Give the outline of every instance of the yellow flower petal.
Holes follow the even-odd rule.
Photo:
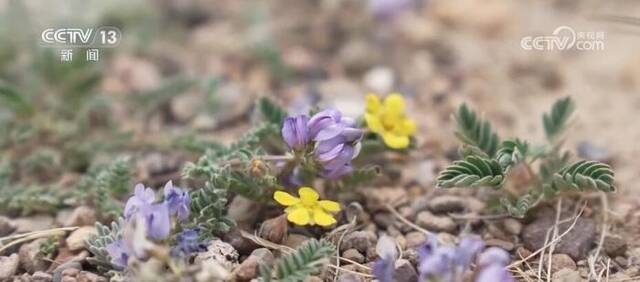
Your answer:
[[[297,198],[285,192],[281,191],[276,191],[273,196],[276,201],[280,204],[284,206],[289,206],[294,205],[300,202],[300,199]]]
[[[305,225],[309,224],[310,220],[309,211],[305,208],[301,207],[291,210],[287,215],[287,219],[291,222],[297,225]]]
[[[409,137],[405,135],[398,135],[390,133],[383,133],[382,135],[384,143],[388,146],[395,149],[402,149],[408,147],[409,143]]]
[[[364,116],[368,127],[372,132],[376,133],[384,131],[383,126],[378,117],[372,114],[365,113]]]
[[[327,200],[322,200],[318,202],[319,206],[326,211],[331,212],[338,212],[341,210],[340,205],[339,203],[333,201]]]
[[[398,132],[396,132],[400,135],[413,135],[416,131],[416,125],[414,121],[410,119],[406,118],[400,122],[400,126],[397,127]]]
[[[404,99],[400,94],[394,93],[385,98],[384,103],[384,108],[386,112],[398,115],[403,114],[404,114],[405,110],[405,103]]]
[[[381,106],[380,100],[377,95],[373,94],[368,94],[366,97],[366,107],[365,111],[368,113],[376,113],[380,110]]]
[[[325,212],[321,209],[314,209],[313,211],[313,215],[315,223],[321,226],[328,226],[333,224],[337,222],[336,221],[335,218],[331,215]]]
[[[300,198],[304,204],[311,205],[317,202],[319,198],[319,194],[313,189],[309,187],[301,187],[298,191]]]

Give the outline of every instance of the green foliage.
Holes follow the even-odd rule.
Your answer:
[[[274,267],[276,280],[282,282],[297,282],[302,281],[309,276],[321,271],[322,266],[335,251],[335,247],[330,242],[322,240],[310,239],[305,242],[292,253],[276,261]],[[273,271],[267,267],[262,266],[261,269],[261,276],[264,281],[271,281],[272,277]]]
[[[575,104],[570,97],[566,97],[555,102],[552,108],[550,113],[545,113],[543,116],[543,122],[545,134],[549,141],[553,141],[559,137],[564,130],[568,121],[572,114],[575,108]]]
[[[46,258],[50,260],[54,259],[54,256],[59,248],[60,238],[55,236],[47,239],[40,247],[40,251],[44,256]]]
[[[281,126],[284,120],[287,116],[286,111],[269,99],[265,97],[261,97],[257,102],[257,106],[261,115],[265,121],[276,125]]]
[[[529,150],[529,146],[527,142],[517,138],[512,140],[504,140],[501,145],[500,149],[496,152],[496,159],[505,172],[512,166],[524,160],[525,156],[527,155]]]
[[[118,199],[130,192],[132,185],[131,176],[132,162],[130,157],[126,156],[118,156],[110,163],[93,166],[89,171],[80,181],[78,185],[78,191],[83,194],[80,195],[84,197],[95,206],[98,217],[103,220],[116,219],[121,212],[121,205]]]
[[[496,188],[501,187],[505,179],[502,169],[497,161],[492,159],[487,159],[475,156],[469,156],[462,160],[456,161],[442,172],[440,174],[437,179],[437,186],[442,188],[459,187],[468,187],[487,186]]]
[[[373,181],[376,177],[380,175],[381,170],[379,166],[367,166],[355,170],[350,174],[342,178],[341,183],[341,188],[348,189],[353,188],[364,185]]]
[[[614,179],[614,173],[609,165],[594,161],[590,161],[580,160],[554,174],[551,184],[551,186],[555,191],[570,190],[582,191],[587,190],[593,190],[607,192],[615,192]]]
[[[532,145],[528,142],[517,138],[507,139],[497,146],[498,139],[497,134],[493,132],[488,121],[481,119],[465,105],[461,105],[456,116],[458,124],[456,135],[463,143],[459,151],[464,159],[455,162],[440,173],[437,179],[437,187],[463,187],[486,186],[500,189],[512,167],[519,164],[525,167],[530,177],[529,183],[523,183],[528,189],[523,195],[510,195],[499,200],[503,207],[511,216],[524,217],[528,210],[544,200],[550,199],[565,191],[580,191],[591,190],[607,192],[615,191],[613,171],[608,165],[593,161],[582,160],[569,165],[570,155],[560,149],[561,142],[556,142],[566,127],[575,106],[572,100],[568,97],[555,101],[550,113],[543,114],[543,125],[548,144]],[[533,162],[540,162],[538,172],[532,169]]]
[[[0,82],[0,107],[7,107],[12,110],[16,113],[21,114],[29,114],[33,111],[33,107],[30,100],[28,98],[24,93],[20,93],[20,91],[11,86],[2,84]]]
[[[117,240],[121,237],[121,233],[125,223],[123,217],[118,220],[111,223],[110,227],[97,222],[95,225],[97,231],[97,235],[93,236],[85,242],[87,243],[88,249],[93,255],[92,257],[88,257],[87,261],[98,268],[99,271],[104,272],[111,270],[122,270],[121,268],[111,263],[111,259],[106,249],[106,246]]]
[[[256,128],[244,135],[234,143],[227,147],[207,150],[203,156],[195,163],[189,163],[184,167],[183,175],[188,178],[203,178],[217,189],[225,189],[255,200],[263,200],[265,193],[270,193],[273,188],[278,187],[277,180],[275,177],[266,173],[256,173],[252,172],[252,161],[265,153],[259,146],[260,142],[273,135],[277,130],[273,124],[265,124]]]
[[[457,122],[456,136],[464,143],[477,147],[491,157],[494,156],[498,146],[499,140],[498,136],[492,129],[490,122],[479,117],[474,111],[469,109],[466,104],[462,104],[459,108],[455,118]]]
[[[227,232],[231,227],[235,226],[235,222],[229,218],[225,216],[227,201],[227,195],[226,190],[213,187],[210,182],[207,182],[204,188],[198,190],[191,193],[191,221],[194,226],[198,226],[205,231],[201,233],[206,237],[208,237]]]

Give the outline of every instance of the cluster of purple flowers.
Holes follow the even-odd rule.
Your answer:
[[[343,116],[338,110],[328,109],[315,114],[310,119],[307,115],[302,115],[286,118],[283,124],[282,131],[282,135],[291,150],[298,152],[305,152],[313,148],[314,155],[316,160],[322,167],[322,176],[332,179],[338,179],[345,175],[349,174],[353,169],[350,161],[358,155],[360,146],[359,142],[363,135],[363,130],[356,128],[356,124],[354,119]],[[313,147],[309,146],[314,143]]]
[[[435,237],[431,235],[425,244],[418,249],[418,270],[420,277],[419,281],[459,282],[464,281],[464,275],[471,265],[478,253],[477,266],[479,271],[474,280],[476,282],[511,282],[515,281],[511,274],[507,271],[506,267],[510,258],[509,254],[505,251],[496,247],[485,248],[484,242],[478,237],[469,236],[462,239],[457,246],[451,245],[439,245]],[[378,251],[380,258],[374,263],[373,272],[377,279],[382,282],[392,282],[395,260],[395,250],[391,251]],[[381,243],[388,245],[390,243]],[[380,248],[381,241],[378,245]],[[485,249],[482,253],[479,252]]]
[[[147,237],[154,240],[164,240],[170,235],[172,224],[172,216],[182,222],[187,220],[190,214],[190,197],[188,192],[174,186],[170,180],[164,187],[164,200],[161,202],[156,202],[155,192],[150,188],[145,188],[143,184],[137,184],[133,195],[127,201],[123,214],[126,224],[139,224],[143,225],[140,230],[144,230],[143,237]],[[123,236],[105,247],[111,258],[111,262],[115,265],[125,268],[131,255],[142,259],[143,254],[138,249],[135,244],[141,244],[144,242],[136,242],[137,239],[133,236]],[[197,240],[197,230],[185,230],[177,236],[176,254],[185,253],[202,249]]]

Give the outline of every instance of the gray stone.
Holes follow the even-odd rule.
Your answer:
[[[466,199],[458,196],[450,195],[442,195],[431,199],[428,203],[428,207],[432,212],[439,213],[459,212],[464,210],[466,207]]]
[[[38,215],[34,216],[28,217],[23,217],[17,218],[13,221],[17,228],[14,232],[21,233],[25,233],[35,231],[43,230],[52,228],[54,224],[54,218],[50,216],[44,215]]]
[[[552,273],[554,273],[563,269],[566,269],[577,270],[577,266],[575,262],[571,257],[565,254],[553,254],[551,257],[551,269]]]
[[[342,257],[351,261],[353,261],[359,263],[363,263],[365,260],[365,258],[358,250],[354,249],[347,249],[342,253]],[[351,262],[347,262],[345,263],[349,263]]]
[[[560,270],[556,272],[552,275],[552,281],[557,282],[581,282],[582,280],[580,273],[578,271],[566,268]]]
[[[377,239],[376,235],[372,232],[368,231],[353,231],[345,236],[339,248],[343,251],[350,249],[355,249],[362,253],[366,253],[368,248],[375,245]]]
[[[14,232],[17,228],[10,218],[4,216],[0,216],[0,237],[8,235]]]
[[[512,251],[515,247],[514,243],[508,241],[497,239],[487,239],[485,242],[487,246],[493,246],[501,248],[507,251]]]
[[[249,281],[254,278],[258,277],[260,266],[263,264],[269,266],[273,263],[274,257],[271,251],[265,248],[260,248],[253,251],[250,256],[246,259],[239,265],[235,271],[237,281]]]
[[[76,275],[76,280],[79,282],[107,282],[107,279],[94,273],[86,271],[81,271]]]
[[[610,235],[606,236],[603,242],[603,248],[607,254],[613,257],[617,256],[621,256],[624,255],[627,249],[627,244],[625,240],[620,236],[616,235]]]
[[[395,271],[393,275],[393,280],[396,282],[418,282],[418,276],[416,271],[409,260],[403,259],[398,259],[395,264]]]
[[[416,231],[412,231],[414,232],[410,232],[405,235],[406,243],[406,249],[414,249],[422,245],[423,245],[426,240],[426,236],[424,233]]]
[[[503,221],[503,226],[505,230],[506,231],[513,235],[518,235],[521,233],[522,229],[522,224],[517,220],[512,218],[508,218]]]
[[[423,211],[417,214],[416,221],[417,225],[426,229],[430,231],[439,232],[445,232],[450,233],[454,232],[457,228],[457,224],[450,217],[446,216],[440,216],[434,215],[430,212],[427,211]]]
[[[42,271],[38,271],[34,273],[31,278],[33,282],[48,282],[52,281],[52,275],[44,272]]]
[[[44,256],[40,249],[42,245],[46,242],[47,238],[42,238],[26,244],[22,245],[19,250],[19,257],[20,263],[23,269],[30,273],[33,273],[37,271],[43,271],[47,269],[49,262],[44,260]]]
[[[555,248],[555,252],[569,255],[575,260],[581,260],[585,258],[588,252],[592,247],[596,238],[596,224],[592,219],[586,218],[579,218],[576,223],[573,229],[558,242]],[[523,229],[522,236],[523,242],[525,247],[530,250],[537,250],[544,246],[547,231],[553,227],[555,221],[553,217],[540,217],[533,222],[529,224]],[[558,225],[559,234],[563,233],[571,226],[572,220]]]
[[[9,256],[4,256],[0,257],[0,281],[4,281],[15,275],[16,272],[19,264],[19,257],[18,255],[14,253]]]
[[[76,226],[86,226],[93,225],[96,221],[95,210],[89,207],[85,206],[79,206],[72,211],[68,218],[63,221],[63,226],[67,227]]]
[[[92,236],[97,234],[96,228],[92,226],[86,226],[79,228],[72,232],[65,241],[68,248],[72,251],[76,251],[81,250],[85,248],[85,242]]]
[[[238,252],[233,248],[233,246],[219,239],[213,239],[209,244],[206,252],[202,252],[197,255],[195,259],[195,263],[204,263],[205,261],[212,260],[221,265],[230,271],[232,269],[236,266],[238,262],[239,256]]]

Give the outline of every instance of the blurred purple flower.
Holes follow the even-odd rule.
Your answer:
[[[169,209],[168,204],[163,202],[163,203],[154,204],[145,206],[140,210],[140,214],[144,221],[146,227],[147,235],[148,236],[153,239],[160,240],[167,238],[170,232],[171,226],[171,221],[169,213]]]
[[[339,111],[330,109],[319,112],[312,117],[308,121],[309,135],[312,140],[316,141],[315,154],[318,161],[323,167],[323,176],[332,179],[338,179],[352,171],[351,160],[357,156],[361,145],[357,142],[363,137],[363,131],[355,127],[355,121],[350,118],[343,117]]]
[[[395,241],[389,236],[384,235],[380,237],[376,246],[376,252],[378,255],[378,259],[374,263],[372,267],[372,272],[376,279],[381,282],[393,282],[393,277],[395,269],[395,263],[397,255],[397,251]]]
[[[150,188],[145,188],[143,184],[140,183],[135,186],[134,195],[129,198],[125,206],[124,211],[124,216],[126,220],[130,219],[132,215],[133,215],[143,207],[152,204],[155,200],[155,192]]]
[[[372,14],[376,19],[383,20],[392,19],[401,12],[411,7],[415,4],[415,0],[369,0],[369,8]]]
[[[480,271],[474,282],[514,282],[515,280],[511,274],[506,268],[506,265],[510,262],[510,257],[508,253],[502,249],[496,247],[492,247],[487,249],[479,255],[478,262],[478,266],[480,267]]]
[[[472,236],[466,237],[462,239],[457,246],[438,246],[436,236],[429,236],[426,243],[418,249],[418,256],[419,260],[418,269],[422,280],[453,281],[460,280],[465,270],[469,268],[471,262],[477,253],[484,247],[484,243],[480,238]]]
[[[183,191],[177,187],[173,186],[172,181],[166,183],[164,190],[164,201],[167,203],[170,215],[176,215],[178,219],[182,221],[187,220],[190,214],[190,197],[187,191]]]
[[[173,256],[185,256],[193,253],[202,252],[207,250],[207,243],[199,239],[199,228],[193,229],[187,229],[178,234],[176,238],[176,246],[172,247],[171,254]]]
[[[309,120],[308,116],[304,115],[301,115],[293,117],[288,117],[284,120],[282,130],[282,135],[289,148],[296,151],[303,150],[310,141],[310,137],[308,133],[308,126],[307,124]]]
[[[124,243],[122,239],[119,239],[105,246],[106,250],[109,255],[111,259],[111,263],[119,267],[124,268],[128,265],[129,253],[125,248]]]

